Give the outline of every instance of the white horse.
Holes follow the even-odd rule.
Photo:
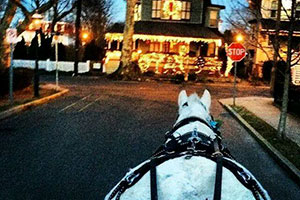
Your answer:
[[[128,172],[125,176],[109,193],[104,200],[151,200],[213,200],[221,199],[224,200],[245,200],[270,199],[268,194],[249,171],[232,159],[229,153],[223,147],[220,142],[220,137],[209,112],[211,104],[211,98],[210,93],[206,90],[200,99],[196,93],[188,97],[185,90],[180,92],[178,100],[179,110],[179,115],[177,120],[171,131],[166,133],[166,140],[164,144],[152,157]]]

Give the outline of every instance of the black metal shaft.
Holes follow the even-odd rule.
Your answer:
[[[80,38],[81,16],[82,4],[82,0],[77,0],[77,9],[76,13],[75,32],[75,56],[74,71],[74,75],[77,76],[78,74],[78,66],[79,58],[80,42]]]
[[[35,63],[34,76],[34,95],[35,97],[39,97],[39,66],[38,62],[39,58],[39,52],[38,43],[37,43],[35,55],[36,57]]]

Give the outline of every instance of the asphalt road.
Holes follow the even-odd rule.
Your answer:
[[[213,99],[212,112],[215,118],[223,120],[222,131],[225,143],[239,162],[249,169],[269,192],[273,199],[280,200],[294,200],[299,199],[300,193],[299,187],[290,178],[258,144],[218,103],[216,99],[230,97],[232,93],[232,86],[228,84],[214,84],[178,85],[166,83],[148,82],[116,82],[108,81],[102,78],[82,77],[72,78],[66,76],[60,83],[71,90],[67,95],[49,103],[0,122],[0,199],[102,199],[128,170],[148,158],[151,154],[163,141],[165,132],[170,129],[175,120],[177,112],[177,96],[180,90],[184,88],[190,93],[195,91],[201,93],[206,88],[210,90]],[[250,87],[239,85],[238,96],[268,96],[268,88]]]

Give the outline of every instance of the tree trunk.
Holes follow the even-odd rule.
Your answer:
[[[128,80],[136,79],[138,75],[135,67],[136,66],[131,63],[133,44],[134,24],[134,9],[137,2],[137,0],[128,0],[127,3],[126,18],[123,36],[123,42],[120,65],[116,73],[119,77],[123,79]]]
[[[278,126],[278,137],[285,139],[286,135],[285,131],[286,129],[287,110],[288,106],[288,95],[290,79],[290,72],[292,53],[292,41],[294,29],[294,25],[295,15],[294,17],[295,10],[296,0],[292,0],[292,4],[290,22],[290,26],[288,36],[288,48],[287,61],[287,65],[285,70],[284,81],[284,88],[282,101],[282,105],[279,123]]]
[[[271,72],[270,87],[270,91],[273,96],[274,91],[275,81],[276,72],[278,61],[278,56],[280,47],[279,38],[280,25],[281,17],[281,12],[282,4],[281,0],[278,0],[277,12],[276,27],[275,31],[274,46],[273,44],[274,50],[273,60],[274,66],[273,64]]]
[[[0,21],[0,72],[4,70],[7,64],[6,62],[7,60],[7,56],[9,55],[6,55],[7,49],[10,46],[6,45],[5,44],[5,39],[6,31],[9,27],[16,12],[17,8],[16,4],[15,4],[10,1],[8,1],[3,17]]]

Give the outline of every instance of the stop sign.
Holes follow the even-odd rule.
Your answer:
[[[238,43],[233,43],[235,42],[231,43],[228,47],[227,52],[227,56],[229,56],[234,62],[238,62],[242,60],[246,55],[246,51],[245,47],[242,44]]]

